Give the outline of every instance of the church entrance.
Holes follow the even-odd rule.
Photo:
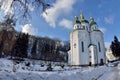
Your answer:
[[[100,65],[103,65],[104,64],[103,59],[100,59]]]

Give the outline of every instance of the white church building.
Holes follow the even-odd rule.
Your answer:
[[[102,64],[106,63],[105,48],[103,36],[103,33],[98,29],[98,25],[97,24],[94,20],[94,18],[90,17],[90,24],[84,17],[82,13],[80,16],[80,21],[77,16],[75,16],[75,20],[74,27],[70,34],[70,51],[68,53],[68,64],[71,65],[77,65],[81,66],[94,65]]]

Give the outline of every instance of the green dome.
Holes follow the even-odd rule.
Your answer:
[[[90,23],[90,26],[95,25],[97,25],[97,23],[93,21]]]
[[[76,24],[81,24],[79,20],[77,20],[73,23]]]
[[[80,20],[81,24],[82,22],[89,23],[87,20],[83,19]]]

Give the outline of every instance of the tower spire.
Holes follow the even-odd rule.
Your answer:
[[[75,16],[75,20],[78,20],[78,16]]]
[[[80,17],[82,19],[84,19],[84,16],[81,12]]]
[[[94,20],[94,18],[92,17],[90,17],[90,21],[93,22]]]

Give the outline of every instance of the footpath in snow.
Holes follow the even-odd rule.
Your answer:
[[[120,64],[117,64],[119,65],[115,67],[111,67],[111,70],[109,67],[109,71],[108,71],[97,80],[120,80]]]
[[[83,67],[85,68],[79,67],[69,67],[65,66],[64,68],[61,68],[61,66],[53,66],[53,71],[46,71],[44,70],[48,67],[46,66],[41,67],[41,65],[35,64],[30,65],[29,67],[25,65],[25,62],[20,63],[15,65],[13,65],[13,61],[5,59],[0,59],[0,80],[95,80],[97,79],[102,75],[108,71],[109,71],[109,67],[104,66],[94,67],[96,68],[92,67]]]

